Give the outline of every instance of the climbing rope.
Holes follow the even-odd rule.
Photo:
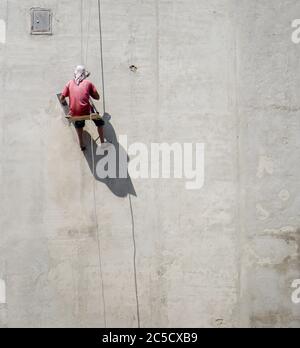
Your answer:
[[[102,94],[103,112],[104,114],[106,113],[106,109],[105,90],[104,71],[103,49],[102,29],[102,17],[101,4],[101,0],[98,0],[98,14],[99,26],[99,30],[100,56],[101,73],[102,89]]]
[[[104,67],[103,50],[103,46],[102,23],[102,19],[101,0],[98,0],[98,9],[99,31],[99,36],[100,58],[101,77],[102,87],[102,94],[103,112],[105,115],[106,111],[105,87]],[[133,209],[132,204],[131,197],[129,194],[129,201],[132,220],[132,233],[133,241],[134,257],[133,261],[134,271],[134,276],[135,292],[136,302],[137,318],[138,328],[142,327],[141,326],[140,319],[140,311],[138,291],[137,277],[136,256],[136,250],[135,231],[135,227],[133,213]]]
[[[139,299],[138,292],[137,272],[136,259],[137,251],[136,247],[135,230],[135,225],[133,211],[131,196],[130,194],[129,197],[129,202],[131,215],[132,223],[132,234],[133,242],[134,256],[133,258],[134,274],[135,290],[136,302],[137,320],[138,324],[138,328],[141,328],[140,313]]]
[[[86,44],[86,48],[85,63],[84,61],[85,66],[88,66],[88,59],[89,43],[89,36],[90,30],[91,14],[91,6],[88,6],[88,26],[87,31]]]
[[[81,34],[80,39],[81,55],[81,62],[83,62],[83,11],[84,7],[83,6],[83,1],[85,0],[80,0],[80,32]]]
[[[91,151],[92,155],[93,177],[94,177],[93,184],[93,190],[94,208],[94,212],[97,230],[97,241],[99,260],[100,276],[102,295],[103,309],[104,325],[105,329],[107,326],[106,313],[105,294],[104,287],[103,270],[102,263],[102,259],[101,254],[102,256],[101,247],[100,232],[98,219],[97,208],[96,186],[95,179],[95,158],[93,144],[93,140],[91,136]],[[103,64],[101,64],[102,75],[103,73]],[[101,28],[99,31],[101,37]],[[104,98],[104,90],[103,92],[103,100]],[[102,54],[101,56],[101,63],[102,61]],[[90,114],[90,119],[92,119],[91,115]],[[86,53],[87,55],[88,57],[88,53]]]
[[[96,225],[97,237],[98,258],[99,266],[99,284],[101,291],[102,302],[103,308],[103,313],[104,327],[107,328],[106,309],[105,297],[104,282],[103,276],[102,255],[101,248],[100,231],[99,220],[98,222],[97,206],[96,187],[95,180],[93,180],[93,194],[94,216]],[[88,25],[86,43],[86,51],[85,60],[84,64],[87,64],[88,60],[89,39],[90,33],[90,23],[91,11],[91,7],[89,4],[88,11],[89,9],[88,20]],[[83,0],[81,0],[81,56],[83,60],[83,4]],[[93,175],[95,179],[95,157],[92,136],[90,142],[92,159]],[[90,114],[90,121],[92,121],[92,117]]]
[[[97,242],[99,259],[100,281],[100,285],[102,292],[103,311],[104,323],[105,328],[107,327],[106,312],[105,296],[104,285],[101,247],[100,230],[98,219],[97,208],[96,183],[93,179],[93,190],[94,212],[96,224],[97,234]],[[99,43],[100,53],[100,69],[101,73],[102,95],[102,100],[103,114],[107,113],[106,112],[105,86],[104,73],[103,45],[102,30],[102,21],[101,0],[97,0],[98,4]],[[135,225],[134,223],[133,210],[131,198],[129,194],[129,199],[131,215],[132,219],[132,234],[133,238],[134,258],[134,276],[137,316],[138,328],[142,327],[141,326],[140,321],[140,312],[138,292],[137,276],[136,257]],[[86,48],[85,64],[87,64],[88,60],[89,36],[90,28],[91,6],[89,6],[88,23],[87,37]],[[92,156],[93,176],[95,179],[95,156],[94,151],[93,140],[91,136],[91,152]],[[81,33],[82,37],[82,42],[81,47],[83,50],[83,28],[82,31]],[[90,114],[90,121],[92,121],[92,117]],[[81,22],[81,29],[84,26]],[[82,55],[83,58],[83,52]]]

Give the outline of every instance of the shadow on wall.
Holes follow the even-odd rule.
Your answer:
[[[97,174],[96,169],[94,176],[96,180],[105,184],[111,191],[114,194],[118,197],[122,197],[123,198],[129,195],[137,196],[131,179],[127,169],[127,178],[100,178]],[[129,158],[125,150],[119,143],[114,129],[111,123],[110,124],[111,116],[107,113],[103,116],[104,122],[105,120],[104,132],[106,140],[112,144],[113,144],[116,150],[116,172],[118,177],[120,170],[119,162],[119,158],[127,158],[127,163],[129,162]],[[85,131],[84,134],[84,141],[87,145],[87,149],[84,153],[86,159],[92,174],[93,172],[93,159],[92,152],[93,150],[95,164],[95,168],[97,168],[97,164],[107,155],[98,155],[97,152],[98,145],[94,139],[92,139],[89,133]],[[88,146],[90,145],[92,140],[92,146]]]

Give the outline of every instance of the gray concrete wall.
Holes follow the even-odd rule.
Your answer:
[[[300,277],[299,252],[299,143],[298,59],[300,47],[291,42],[291,22],[300,10],[297,0],[102,0],[103,50],[106,108],[116,135],[127,135],[129,143],[178,142],[205,143],[205,184],[201,190],[187,191],[184,180],[167,179],[131,180],[135,191],[126,181],[99,181],[94,179],[89,167],[89,151],[85,158],[79,150],[74,130],[65,123],[55,95],[71,77],[73,67],[82,61],[92,72],[91,80],[101,89],[100,53],[97,0],[0,0],[0,18],[7,22],[6,44],[0,43],[0,106],[1,171],[0,278],[6,283],[6,304],[0,304],[0,325],[4,327],[134,327],[138,325],[134,265],[134,241],[136,246],[136,267],[140,320],[142,327],[231,327],[300,326],[300,307],[291,302],[291,281]],[[51,8],[53,12],[53,36],[31,36],[29,9],[37,6]],[[96,130],[89,124],[87,130],[96,139]],[[135,73],[128,68],[133,64],[139,68]],[[94,187],[96,192],[96,220],[94,205]],[[99,254],[101,258],[102,278],[99,269]],[[98,219],[99,235],[95,226]]]

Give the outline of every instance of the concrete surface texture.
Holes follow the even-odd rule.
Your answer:
[[[65,122],[55,95],[72,76],[74,66],[83,62],[92,73],[91,79],[101,91],[102,84],[97,0],[0,0],[0,20],[6,31],[0,42],[0,120],[1,158],[0,275],[1,282],[0,327],[137,327],[139,318],[141,327],[300,327],[300,306],[291,301],[293,279],[300,279],[300,197],[299,193],[300,109],[299,89],[300,47],[291,41],[291,23],[300,13],[300,2],[295,0],[101,0],[106,111],[111,117],[106,129],[114,136],[127,135],[129,143],[205,143],[205,184],[201,190],[186,191],[184,180],[169,179],[96,180],[90,170],[91,148],[85,156],[79,151],[75,131]],[[50,8],[53,13],[53,36],[30,35],[30,11],[32,7]],[[88,123],[86,139],[97,138],[94,126]]]

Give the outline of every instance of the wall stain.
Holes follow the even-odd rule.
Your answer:
[[[286,299],[285,304],[275,311],[264,311],[263,315],[255,314],[250,315],[250,321],[251,327],[286,327],[293,322],[297,323],[300,319],[293,315],[292,311],[288,309],[293,304],[288,302],[291,298],[288,275],[292,272],[300,269],[300,228],[295,228],[290,226],[288,227],[284,227],[278,230],[268,230],[264,231],[263,236],[270,237],[275,239],[282,240],[288,245],[295,245],[295,252],[291,255],[286,256],[280,263],[262,263],[256,262],[256,265],[270,270],[270,269],[275,271],[278,279],[282,279],[283,283],[280,285],[280,297]],[[256,300],[255,295],[252,300],[252,302]]]

